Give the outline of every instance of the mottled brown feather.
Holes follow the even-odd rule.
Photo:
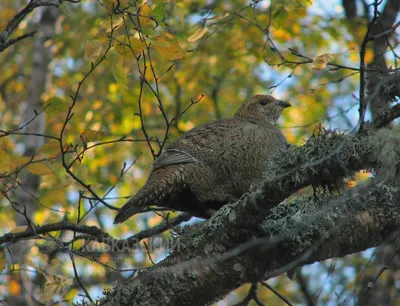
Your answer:
[[[274,125],[284,108],[291,105],[267,95],[256,95],[243,104],[235,114],[234,118],[223,119],[201,125],[189,131],[170,144],[153,165],[153,169],[145,185],[119,211],[115,219],[115,223],[120,223],[150,206],[159,206],[188,212],[201,217],[207,217],[210,210],[215,210],[228,203],[237,199],[250,188],[251,184],[259,180],[269,157],[273,155],[277,150],[286,146],[286,141],[282,133]]]

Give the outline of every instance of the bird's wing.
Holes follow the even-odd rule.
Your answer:
[[[163,167],[168,165],[175,164],[191,163],[200,162],[196,158],[189,154],[181,150],[173,149],[168,149],[162,152],[162,153],[153,164],[153,168],[155,169]]]
[[[286,142],[281,132],[273,125],[266,122],[261,124],[247,120],[235,118],[230,118],[206,123],[195,128],[187,132],[170,144],[153,165],[153,169],[157,169],[161,167],[173,164],[196,163],[201,163],[209,167],[215,167],[221,165],[220,159],[228,159],[230,163],[235,164],[240,163],[239,159],[238,151],[245,151],[247,158],[252,155],[255,159],[260,153],[259,160],[271,154]],[[255,149],[252,149],[252,142],[259,142]],[[257,154],[257,150],[263,151]],[[239,164],[234,167],[240,167]]]

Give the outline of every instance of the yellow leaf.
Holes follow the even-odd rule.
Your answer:
[[[103,7],[106,13],[110,15],[112,14],[114,9],[117,7],[118,3],[118,1],[116,0],[102,0],[103,5],[104,3]]]
[[[203,37],[208,30],[208,29],[205,25],[194,32],[188,39],[189,42],[194,42],[198,40]]]
[[[132,37],[128,40],[124,39],[124,37],[118,37],[118,41],[124,42],[122,43],[118,43],[115,47],[115,49],[121,56],[126,57],[130,55],[134,55],[132,53],[133,50],[135,56],[138,56],[146,47],[145,43],[139,40],[138,38]]]
[[[135,53],[141,53],[146,47],[145,43],[136,38],[131,38],[130,41],[130,45]]]
[[[97,141],[103,138],[107,135],[105,132],[101,131],[89,130],[87,130],[81,133],[81,138],[86,142],[90,142]]]
[[[101,28],[105,29],[108,32],[110,32],[117,29],[123,25],[124,21],[123,17],[120,15],[116,16],[116,17],[114,16],[111,20],[110,18],[101,22],[100,23]]]
[[[22,156],[11,156],[11,161],[10,165],[11,165],[13,169],[19,168],[23,167],[32,161],[32,157]]]
[[[166,46],[158,45],[155,44],[154,47],[159,54],[164,58],[168,60],[175,60],[184,59],[185,56],[184,51],[174,37],[174,36],[168,33],[163,33],[158,37],[156,38],[156,42],[168,44]]]
[[[64,300],[68,301],[69,300],[74,300],[74,299],[77,295],[79,293],[78,289],[74,288],[72,288],[72,289],[68,291],[66,295],[64,296]]]
[[[147,17],[139,17],[140,25],[143,26],[153,21],[152,20],[150,17],[151,11],[151,10],[150,6],[148,4],[144,4],[140,7],[139,12],[140,16],[149,16]]]
[[[56,275],[46,274],[45,273],[46,281],[44,285],[42,293],[41,291],[40,300],[41,302],[45,302],[50,301],[52,297],[56,294],[59,294],[66,293],[69,288],[72,284],[72,279],[64,277],[60,275]]]
[[[332,57],[332,54],[325,54],[318,56],[313,59],[312,67],[310,67],[314,70],[321,70],[325,68]]]
[[[26,166],[26,169],[33,174],[38,175],[49,175],[54,173],[53,170],[43,163],[33,163]]]
[[[46,200],[52,202],[52,204],[59,203],[65,204],[66,200],[66,193],[69,188],[72,185],[67,181],[65,181],[60,184],[52,186],[45,194],[42,198]]]
[[[41,147],[38,149],[38,153],[40,153],[44,155],[49,158],[52,157],[54,157],[60,155],[61,151],[60,144],[56,139],[51,139]]]
[[[4,174],[5,173],[9,173],[10,171],[10,156],[4,150],[0,149],[0,173]]]
[[[6,264],[5,257],[3,251],[3,249],[0,249],[0,274],[5,268]]]
[[[85,48],[85,54],[84,56],[86,61],[90,62],[94,62],[97,59],[101,52],[103,47],[101,43],[97,40],[90,40],[92,41],[87,41],[84,50]]]

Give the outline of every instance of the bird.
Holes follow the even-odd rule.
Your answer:
[[[185,133],[166,147],[152,165],[152,170],[144,186],[119,209],[114,220],[114,224],[122,223],[133,215],[146,211],[153,206],[186,212],[200,218],[209,218],[213,213],[224,205],[239,199],[242,195],[248,191],[251,185],[261,181],[263,171],[269,159],[279,150],[288,146],[285,137],[275,125],[284,109],[291,106],[290,103],[277,99],[270,95],[259,94],[253,96],[240,106],[232,118],[226,118],[206,123],[198,126]]]

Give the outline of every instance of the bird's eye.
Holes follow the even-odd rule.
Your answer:
[[[259,102],[261,103],[259,104],[263,105],[267,105],[269,103],[265,100],[263,100]]]

